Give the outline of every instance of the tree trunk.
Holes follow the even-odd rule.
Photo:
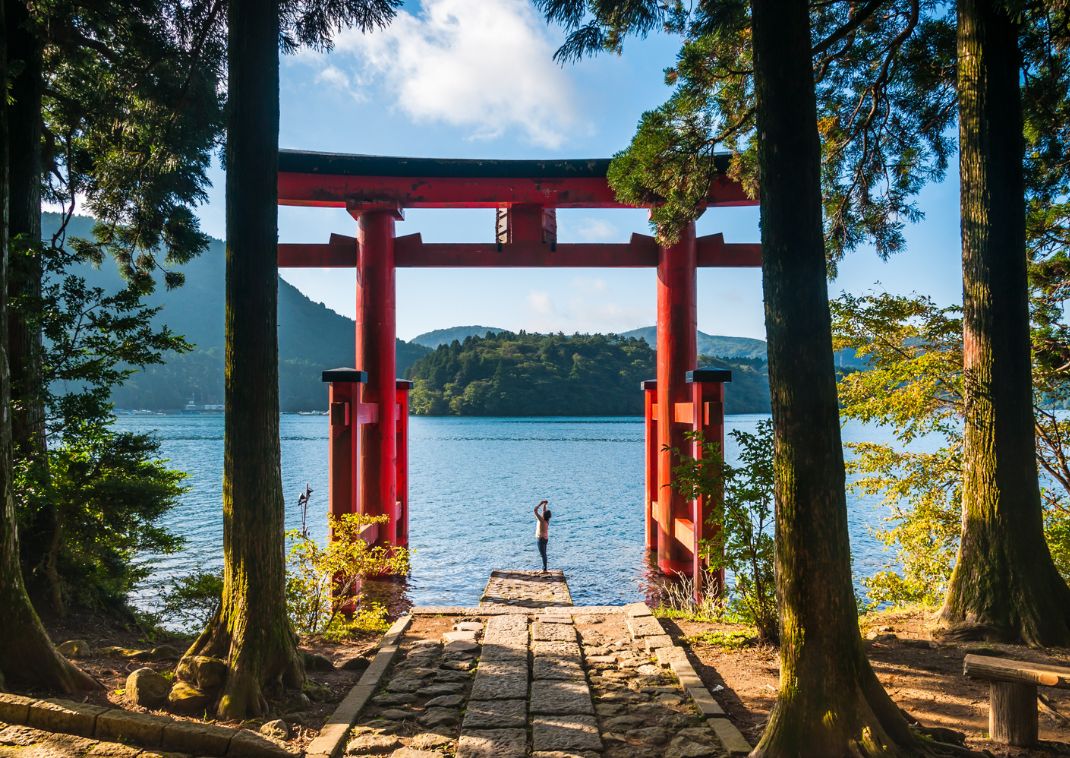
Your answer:
[[[18,64],[19,70],[12,76],[9,112],[9,242],[12,247],[9,293],[40,297],[42,270],[39,256],[25,252],[37,248],[41,241],[42,131],[43,61],[40,37],[32,27],[26,4],[21,0],[5,0],[8,19],[8,60]],[[46,450],[44,397],[41,391],[43,343],[40,330],[15,313],[8,313],[9,355],[12,367],[12,431],[15,454],[20,457],[34,457]]]
[[[186,654],[218,656],[228,661],[228,673],[217,708],[220,718],[241,719],[267,713],[266,696],[281,694],[282,687],[300,687],[304,675],[287,615],[285,596],[284,513],[280,466],[277,333],[277,163],[279,116],[279,1],[231,0],[228,7],[228,101],[226,163],[226,409],[223,499],[224,521],[224,588],[220,611]]]
[[[958,556],[940,618],[945,636],[1023,642],[1033,645],[1065,645],[1070,643],[1070,592],[1054,566],[1044,536],[1035,449],[1026,258],[1023,158],[1024,150],[1019,73],[1018,27],[999,0],[958,0],[958,69],[963,279],[964,374],[965,413],[962,530]]]
[[[763,254],[763,284],[775,437],[776,561],[781,634],[779,695],[764,733],[752,756],[791,756],[926,755],[926,751],[876,677],[863,651],[852,584],[843,460],[833,356],[822,221],[819,141],[810,49],[809,12],[806,0],[751,0],[752,14],[761,198],[761,238]]]
[[[10,373],[7,350],[8,221],[8,109],[0,105],[0,408],[6,412],[0,412],[0,604],[5,618],[0,627],[0,682],[12,685],[46,689],[66,693],[99,687],[93,679],[69,663],[55,650],[30,601],[23,583],[19,557],[12,476],[12,456],[11,415],[5,411],[10,407]],[[0,5],[0,82],[7,82],[6,17],[5,8]]]
[[[39,30],[34,28],[24,0],[4,0],[8,20],[8,59],[20,68],[12,78],[8,142],[9,170],[9,212],[10,274],[7,290],[11,297],[24,297],[31,303],[41,297],[42,267],[38,251],[41,240],[41,191],[43,179],[42,148],[43,49]],[[11,366],[12,430],[15,459],[32,461],[47,472],[44,384],[43,377],[43,346],[41,330],[24,312],[8,311],[9,362]],[[59,515],[53,507],[38,509],[33,519],[22,523],[22,564],[35,598],[43,599],[54,613],[62,615],[65,609],[55,557],[49,548],[59,541]]]

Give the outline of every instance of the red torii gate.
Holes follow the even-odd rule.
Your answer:
[[[610,160],[478,160],[401,158],[279,150],[279,205],[345,208],[358,222],[357,238],[332,233],[327,244],[278,244],[278,266],[357,268],[355,368],[323,371],[323,380],[329,383],[330,423],[330,513],[339,514],[357,512],[388,516],[388,523],[365,534],[369,541],[406,547],[408,542],[407,448],[408,382],[397,380],[395,272],[398,267],[657,267],[657,379],[643,383],[646,426],[646,471],[645,516],[647,549],[656,551],[659,570],[700,576],[699,539],[708,535],[702,499],[688,502],[671,486],[673,461],[668,448],[701,452],[683,436],[689,430],[702,430],[706,439],[724,444],[724,385],[731,373],[697,368],[696,267],[760,267],[760,245],[726,243],[720,233],[696,238],[694,223],[681,230],[678,243],[662,248],[653,237],[633,233],[628,243],[557,243],[556,208],[623,208],[605,179]],[[424,243],[419,233],[396,238],[395,227],[405,208],[496,208],[496,242],[485,243]],[[710,183],[708,207],[756,205],[726,173],[727,156],[720,156],[718,176]]]

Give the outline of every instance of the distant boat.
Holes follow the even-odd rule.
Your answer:
[[[207,403],[198,405],[192,397],[184,407],[182,412],[194,414],[207,413],[222,413],[225,405],[220,403],[212,404]]]

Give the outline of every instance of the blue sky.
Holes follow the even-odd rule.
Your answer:
[[[501,158],[608,157],[626,146],[642,112],[660,104],[668,94],[662,72],[673,60],[679,41],[665,35],[628,43],[623,57],[605,55],[561,68],[550,59],[564,34],[543,24],[527,0],[423,0],[409,3],[390,29],[369,35],[344,31],[331,54],[305,52],[282,59],[280,147],[386,155]],[[432,329],[469,323],[542,331],[622,331],[655,323],[655,282],[653,270],[429,270],[407,269],[398,271],[398,336],[408,338]],[[926,188],[920,199],[927,218],[907,230],[908,251],[884,263],[869,248],[857,251],[842,264],[832,292],[874,289],[928,294],[944,305],[961,301],[957,174]],[[699,274],[699,329],[710,333],[764,338],[760,272],[704,269]],[[397,233],[421,232],[426,241],[492,241],[492,211],[409,211]],[[562,241],[625,241],[633,231],[649,233],[645,211],[570,211],[558,211],[559,237]],[[354,234],[354,221],[342,210],[280,208],[280,241],[321,243],[332,232]],[[283,271],[284,278],[340,314],[354,315],[354,278],[350,272],[305,269]],[[709,210],[698,224],[700,234],[723,232],[728,241],[758,241],[757,208]],[[223,176],[217,168],[209,203],[199,210],[206,232],[224,237]]]

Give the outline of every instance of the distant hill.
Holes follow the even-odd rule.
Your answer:
[[[184,286],[168,291],[161,286],[146,300],[163,308],[157,319],[195,345],[193,353],[168,356],[165,364],[135,375],[114,393],[114,401],[119,409],[178,410],[192,398],[198,403],[219,403],[223,402],[224,310],[224,243],[213,239],[207,251],[180,269],[187,276]],[[279,279],[280,406],[283,411],[326,409],[327,392],[319,377],[322,369],[354,365],[354,321],[310,299],[286,281]],[[112,291],[122,285],[116,266],[109,261],[98,269],[84,264],[76,271],[92,284]],[[398,375],[403,375],[415,360],[429,352],[427,348],[398,340]],[[91,218],[77,217],[71,220],[68,236],[90,237],[93,223]],[[58,224],[58,215],[45,213],[42,219],[43,233],[49,237]]]
[[[410,377],[415,381],[410,404],[415,414],[427,415],[502,416],[598,415],[641,415],[643,399],[639,383],[655,375],[655,353],[644,340],[617,335],[587,334],[566,335],[501,332],[442,345],[412,366]],[[733,370],[733,381],[726,393],[727,413],[767,413],[770,406],[768,381],[763,361],[742,359],[736,361],[708,358],[705,365]]]
[[[727,358],[738,358],[766,360],[767,347],[763,340],[752,338],[712,335],[699,331],[697,335],[697,346],[699,354]],[[638,338],[643,340],[652,347],[656,347],[656,326],[648,326],[625,332],[621,336]]]
[[[767,345],[765,341],[753,338],[713,335],[698,331],[697,336],[697,346],[699,355],[733,359],[753,359],[767,361]],[[849,348],[835,353],[836,367],[841,368],[863,368],[868,364],[857,357],[854,350]],[[656,326],[648,326],[622,333],[622,336],[635,337],[645,340],[651,347],[656,347]]]
[[[469,336],[483,337],[489,334],[496,334],[506,330],[500,328],[475,325],[471,326],[459,326],[434,330],[419,335],[411,339],[410,343],[422,346],[433,350],[441,345],[448,345],[455,340],[462,342]]]

